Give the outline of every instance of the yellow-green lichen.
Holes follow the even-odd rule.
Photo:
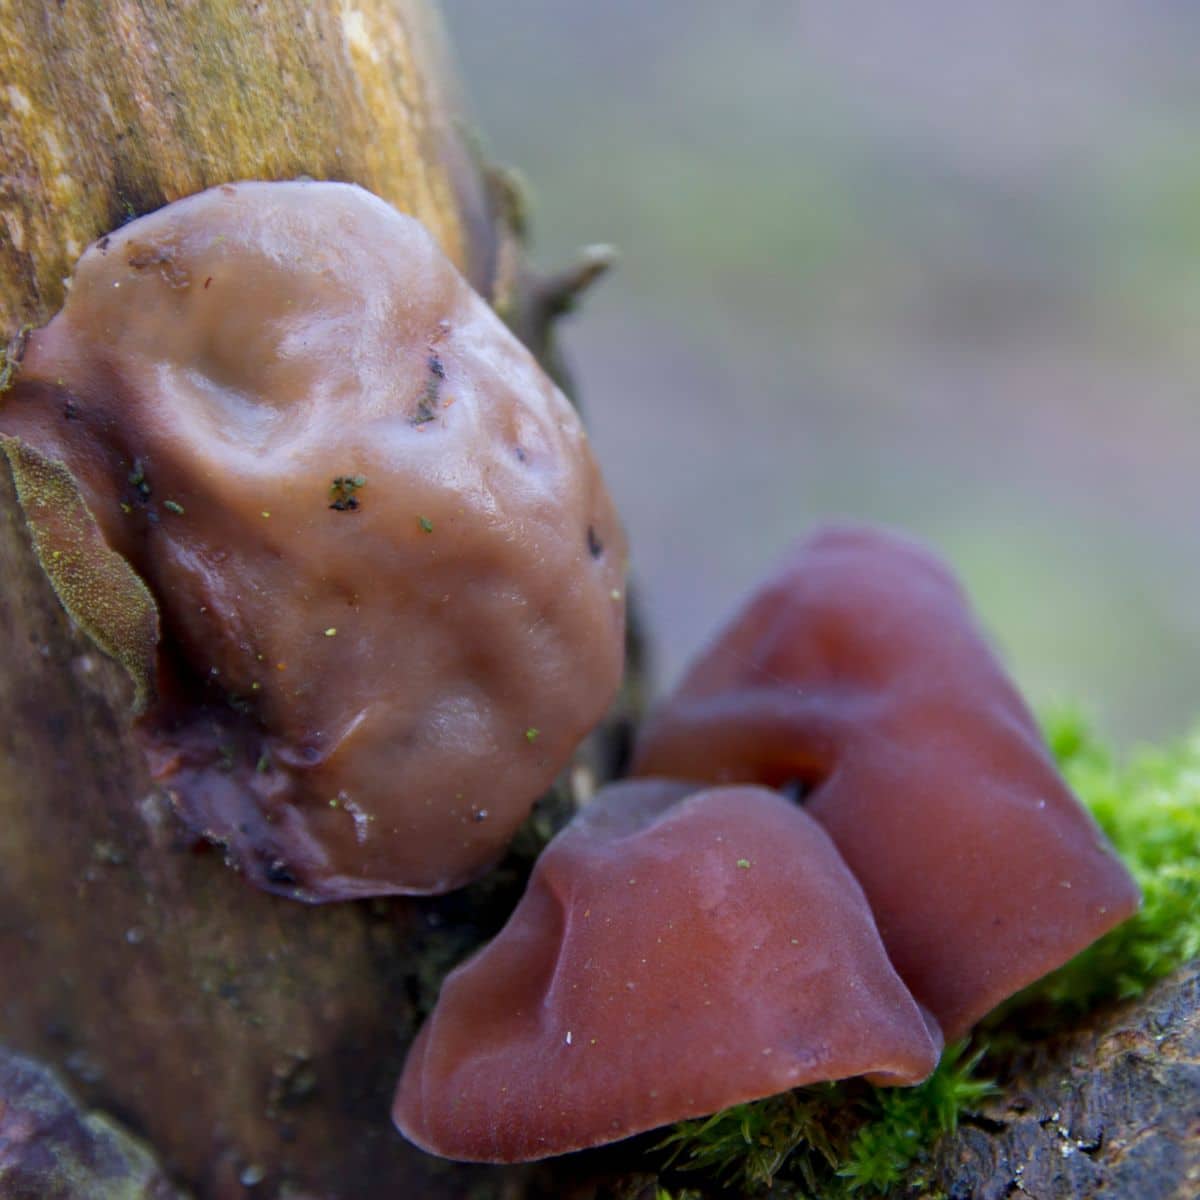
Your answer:
[[[34,326],[25,324],[7,344],[0,348],[0,394],[8,390],[12,385],[24,353],[26,341]]]
[[[108,546],[71,473],[61,461],[50,459],[13,437],[0,437],[0,449],[6,457],[35,552],[60,602],[75,622],[105,654],[120,662],[135,684],[134,710],[141,711],[153,690],[156,648],[159,637],[159,613],[152,594],[127,561]]]

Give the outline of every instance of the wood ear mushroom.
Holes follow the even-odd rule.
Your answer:
[[[63,312],[30,337],[16,385],[0,398],[0,430],[69,467],[106,541],[144,579],[162,612],[155,695],[139,725],[153,768],[193,830],[225,845],[229,858],[260,886],[308,901],[457,888],[486,869],[611,700],[622,672],[626,547],[622,531],[576,412],[417,223],[354,185],[297,182],[229,184],[174,203],[99,240],[80,259]]]
[[[829,527],[796,549],[714,640],[644,729],[635,755],[635,774],[801,787],[806,811],[827,830],[869,900],[889,955],[914,995],[937,1019],[948,1041],[955,1040],[1002,1000],[1061,964],[1135,911],[1140,899],[1131,877],[1056,770],[1034,720],[979,631],[958,585],[932,554],[902,537],[866,527]]]
[[[446,978],[437,1006],[412,1047],[397,1093],[393,1117],[407,1138],[436,1154],[467,1161],[514,1162],[561,1154],[817,1081],[867,1074],[880,1083],[917,1083],[935,1067],[941,1043],[889,963],[862,892],[818,823],[774,792],[746,786],[706,789],[657,780],[614,785],[600,793],[547,849],[536,864],[525,895],[498,938]]]

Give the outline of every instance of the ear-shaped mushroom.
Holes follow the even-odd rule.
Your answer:
[[[391,892],[436,892],[462,884],[486,868],[614,695],[623,659],[625,540],[577,415],[416,222],[355,186],[327,183],[246,183],[218,188],[168,206],[100,240],[80,259],[63,312],[30,339],[16,386],[0,400],[0,428],[70,466],[106,539],[147,581],[163,613],[157,699],[142,723],[156,770],[192,826],[218,840],[259,885],[314,901]]]
[[[1062,963],[1136,910],[1139,896],[1130,877],[1058,774],[1029,712],[976,628],[960,588],[933,556],[907,540],[868,528],[829,528],[798,549],[756,593],[699,660],[644,731],[636,754],[635,773],[720,781],[753,781],[779,787],[795,780],[810,789],[804,806],[828,831],[868,897],[889,955],[912,992],[953,1040],[1004,998]]]
[[[433,1012],[410,1051],[392,1113],[401,1133],[431,1153],[468,1161],[515,1162],[562,1154],[812,1082],[869,1073],[880,1083],[917,1083],[935,1066],[940,1045],[886,957],[863,894],[822,829],[801,810],[765,788],[735,787],[700,791],[664,781],[644,781],[607,788],[550,845],[536,863],[525,895],[497,939],[449,975]]]

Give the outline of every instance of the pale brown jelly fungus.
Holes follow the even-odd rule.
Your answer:
[[[898,536],[866,527],[832,527],[798,548],[691,667],[678,690],[645,727],[635,758],[636,774],[802,786],[806,810],[825,827],[868,897],[890,958],[918,1001],[935,1015],[950,1042],[1000,1001],[1056,967],[1135,911],[1139,895],[1127,872],[1059,775],[1028,710],[984,640],[953,577],[928,551]]]
[[[163,612],[158,701],[142,723],[154,767],[192,828],[217,840],[258,885],[308,900],[450,890],[485,870],[614,696],[623,661],[625,539],[575,411],[416,222],[354,185],[294,182],[229,184],[172,204],[96,242],[80,260],[63,311],[30,338],[16,388],[0,400],[0,427],[70,466],[107,539],[147,581]]]
[[[941,1046],[887,958],[862,892],[819,824],[780,795],[752,785],[703,789],[661,781],[637,781],[605,788],[548,847],[535,865],[526,893],[498,938],[446,978],[437,1005],[409,1051],[392,1116],[405,1137],[432,1153],[465,1161],[515,1162],[557,1155],[814,1082],[868,1074],[877,1082],[910,1085],[930,1074]]]

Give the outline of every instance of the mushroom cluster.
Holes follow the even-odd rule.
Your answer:
[[[63,312],[29,338],[17,381],[0,402],[0,447],[31,494],[54,484],[60,500],[35,499],[57,518],[29,522],[43,562],[64,555],[92,619],[144,674],[140,731],[152,769],[193,831],[214,840],[257,885],[307,901],[451,890],[484,871],[614,697],[623,664],[625,540],[576,413],[417,223],[350,184],[230,184],[170,205],[95,243],[79,262]],[[509,1163],[565,1153],[816,1081],[862,1076],[881,1084],[912,1084],[929,1075],[942,1049],[1003,999],[1063,962],[1137,908],[1135,885],[1056,771],[1031,716],[986,644],[952,576],[921,547],[871,528],[832,527],[797,549],[733,619],[641,732],[630,781],[605,788],[545,850],[510,921],[491,944],[453,972],[411,1050],[395,1097],[395,1124],[419,1147],[456,1159]]]
[[[834,526],[800,545],[713,642],[641,734],[634,773],[800,788],[806,810],[826,829],[869,899],[890,957],[913,993],[953,1041],[1000,1001],[1071,957],[1133,912],[1139,899],[1130,875],[1060,776],[1031,714],[975,624],[963,592],[946,568],[921,546],[897,535],[862,526]]]
[[[615,784],[602,792],[541,855],[526,892],[500,936],[447,978],[434,1011],[410,1051],[393,1109],[397,1125],[409,1140],[434,1153],[462,1160],[511,1162],[557,1155],[812,1082],[863,1074],[885,1083],[918,1083],[935,1067],[941,1042],[889,962],[862,891],[819,824],[780,795],[762,787],[744,786],[695,790],[693,785],[650,780]]]
[[[622,671],[626,542],[576,412],[417,222],[351,184],[298,182],[229,184],[174,203],[98,241],[79,261],[63,311],[30,337],[16,384],[0,401],[0,430],[70,470],[105,540],[147,584],[162,613],[154,696],[140,723],[151,765],[193,830],[225,845],[229,856],[258,885],[311,901],[400,892],[433,893],[460,886],[487,868],[613,697]]]
[[[434,1153],[466,1160],[509,1162],[564,1153],[815,1081],[863,1075],[878,1083],[916,1083],[932,1070],[944,1040],[955,1040],[997,1003],[1060,964],[1135,911],[1139,897],[1131,878],[1058,774],[1030,715],[975,626],[961,590],[941,564],[913,543],[874,529],[839,527],[820,532],[752,596],[645,728],[633,764],[640,779],[604,790],[545,851],[511,920],[493,943],[448,976],[437,1006],[410,1051],[393,1115],[404,1135]]]

